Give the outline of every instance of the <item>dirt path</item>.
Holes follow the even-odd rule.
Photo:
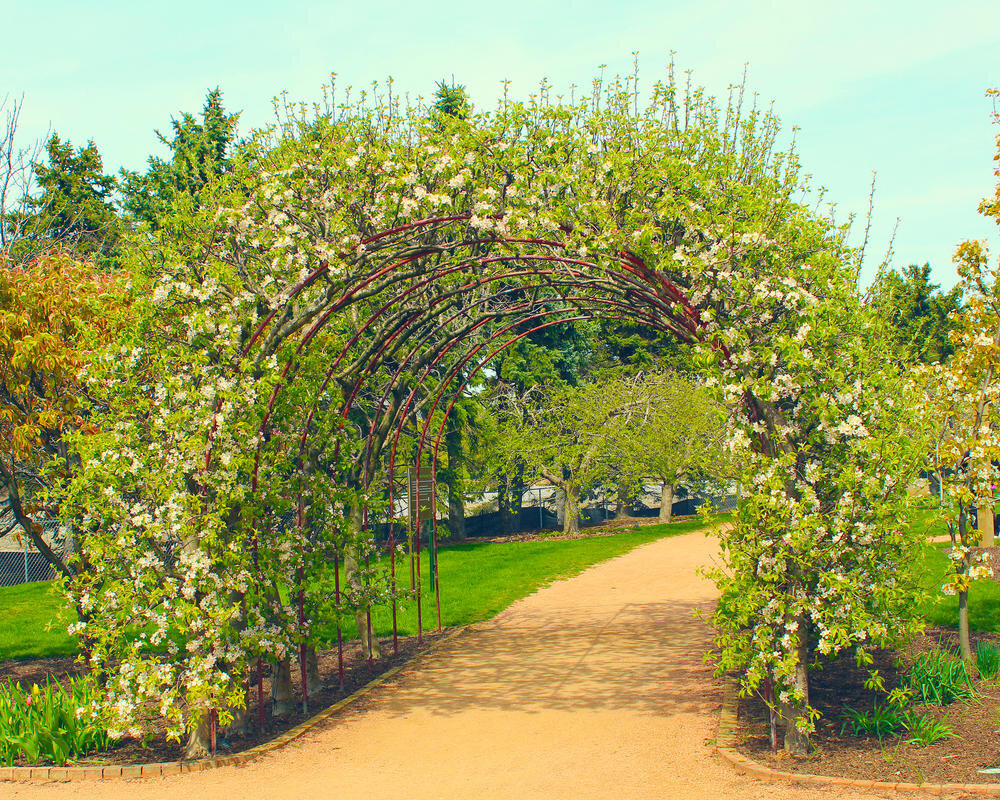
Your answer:
[[[710,752],[722,692],[700,657],[710,641],[706,626],[692,618],[693,611],[710,609],[715,589],[694,570],[714,558],[715,540],[698,533],[655,542],[525,598],[490,622],[464,634],[372,694],[364,702],[295,745],[248,766],[143,781],[58,784],[0,784],[0,797],[156,800],[209,797],[219,800],[283,800],[292,798],[482,800],[489,798],[658,798],[779,798],[783,800],[881,796],[769,785],[739,775]]]

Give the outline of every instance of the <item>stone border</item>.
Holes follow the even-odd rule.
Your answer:
[[[53,767],[42,766],[20,767],[0,767],[0,781],[60,782],[120,778],[132,779],[164,776],[213,769],[226,766],[241,766],[286,746],[370,692],[402,670],[469,629],[468,624],[443,636],[404,662],[387,670],[364,686],[309,719],[274,738],[247,750],[232,755],[207,759],[142,764]]]
[[[832,787],[904,792],[922,792],[937,796],[962,792],[973,795],[993,797],[1000,797],[1000,784],[923,783],[919,784],[901,782],[896,783],[781,771],[773,769],[746,757],[736,750],[737,736],[738,689],[736,678],[726,677],[724,687],[723,700],[715,749],[717,753],[740,773],[769,782],[783,782]]]

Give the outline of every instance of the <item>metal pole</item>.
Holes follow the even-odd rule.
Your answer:
[[[543,521],[542,498],[542,490],[540,486],[538,489],[538,510],[539,526],[539,530],[543,529]]]
[[[29,582],[28,567],[28,547],[27,536],[25,535],[22,540],[24,547],[24,581],[25,583]]]
[[[373,633],[372,618],[370,601],[369,599],[366,609],[366,624],[368,647],[368,662],[370,667],[373,663],[374,646],[373,637]],[[368,532],[368,511],[367,506],[363,509],[363,520],[362,518],[363,533]],[[370,566],[370,555],[366,555],[366,571]]]
[[[396,591],[397,587],[396,579],[395,558],[394,515],[394,500],[393,485],[394,477],[391,470],[388,477],[389,485],[388,512],[390,568],[391,580],[391,604],[392,616],[393,650],[394,656],[398,656],[398,636]]]
[[[342,690],[344,686],[344,672],[343,649],[342,631],[340,613],[340,599],[341,595],[340,590],[339,567],[339,553],[335,548],[334,555],[335,587],[335,607],[338,659],[338,670],[339,686]]]
[[[440,633],[442,629],[440,597],[439,572],[436,543],[436,521],[437,517],[436,492],[436,461],[431,464],[431,515],[429,528],[430,548],[430,556],[432,577],[435,593],[435,599],[437,622],[437,629]]]
[[[412,493],[415,497],[414,516],[414,532],[412,538],[415,544],[415,585],[417,605],[417,632],[418,644],[422,643],[422,612],[421,579],[420,532],[420,466],[418,460],[415,470],[415,479]]]
[[[307,680],[305,622],[305,608],[304,601],[305,597],[304,588],[304,570],[301,565],[298,569],[298,579],[300,585],[298,603],[299,607],[298,611],[301,640],[299,648],[300,676],[302,691],[302,708],[304,713],[308,713],[308,691]]]

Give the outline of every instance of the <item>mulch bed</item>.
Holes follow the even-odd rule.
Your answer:
[[[937,719],[945,718],[956,735],[927,746],[904,743],[901,737],[878,739],[854,737],[849,728],[841,732],[844,707],[871,710],[874,700],[884,704],[885,695],[864,688],[867,669],[858,667],[850,654],[824,664],[822,668],[810,672],[810,701],[822,713],[812,740],[816,749],[806,757],[793,758],[781,752],[776,755],[771,752],[767,707],[758,696],[740,699],[737,734],[739,752],[769,767],[784,771],[893,782],[970,783],[997,783],[1000,775],[978,773],[980,769],[1000,765],[1000,682],[973,680],[978,694],[974,699],[945,706],[923,705],[914,707]],[[941,647],[957,650],[957,632],[933,627],[900,652],[878,651],[874,665],[885,678],[887,688],[898,686],[902,675],[919,652]],[[973,634],[973,648],[980,639],[1000,642],[1000,634]]]
[[[297,710],[281,718],[271,715],[269,665],[265,663],[264,691],[265,699],[265,726],[263,732],[257,729],[256,679],[248,701],[252,715],[252,721],[246,734],[237,734],[217,740],[217,754],[224,755],[238,753],[265,742],[292,728],[360,688],[389,669],[405,661],[449,632],[446,628],[443,632],[425,633],[419,647],[416,637],[399,638],[399,654],[394,657],[391,639],[379,642],[384,656],[370,664],[363,654],[359,642],[345,642],[344,647],[345,678],[343,688],[339,686],[337,648],[318,651],[319,669],[323,679],[323,690],[309,697],[309,713],[302,713],[297,660],[292,661],[292,678]],[[93,765],[150,763],[182,760],[183,743],[166,741],[163,725],[151,725],[153,738],[145,744],[133,739],[124,739],[108,751],[91,754],[74,762],[78,766]],[[0,681],[15,680],[28,688],[33,683],[43,684],[48,676],[54,680],[80,674],[81,668],[74,658],[66,657],[0,661]],[[28,762],[14,764],[25,767]]]

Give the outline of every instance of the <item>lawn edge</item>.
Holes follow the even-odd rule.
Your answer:
[[[242,766],[283,748],[366,695],[375,688],[466,631],[477,623],[471,623],[457,628],[438,639],[403,662],[387,670],[348,696],[339,700],[302,723],[250,749],[231,755],[197,760],[126,764],[121,765],[0,767],[0,781],[63,782],[86,780],[125,779],[140,779],[207,770],[229,766]]]
[[[720,714],[716,744],[714,750],[739,773],[771,783],[797,783],[818,786],[904,792],[921,792],[935,796],[941,796],[960,792],[979,796],[1000,797],[1000,784],[928,783],[915,783],[866,780],[776,770],[747,757],[737,751],[738,683],[736,677],[728,676],[724,679],[723,698]]]

